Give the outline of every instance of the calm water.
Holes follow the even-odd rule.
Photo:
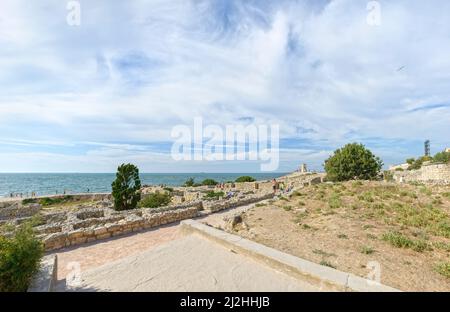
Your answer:
[[[111,184],[115,177],[115,173],[10,173],[0,173],[0,197],[10,196],[11,193],[21,193],[25,196],[31,195],[31,192],[36,192],[37,195],[62,194],[66,189],[66,193],[107,192],[111,192]],[[242,173],[188,173],[168,174],[160,173],[156,174],[152,173],[140,173],[141,184],[154,184],[152,185],[164,184],[174,186],[181,186],[188,178],[193,177],[197,183],[207,178],[212,178],[219,182],[224,182],[234,180],[238,177],[244,175],[249,175],[259,180],[265,180],[282,176],[285,173],[252,173],[248,174]]]

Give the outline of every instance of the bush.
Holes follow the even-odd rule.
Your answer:
[[[153,193],[146,196],[139,202],[139,207],[142,208],[155,208],[169,205],[171,201],[172,197],[170,194],[166,193],[162,193],[156,192],[158,193]]]
[[[112,194],[114,201],[114,206],[115,210],[127,210],[136,208],[137,204],[141,198],[140,193],[141,184],[139,176],[139,171],[137,167],[132,164],[123,164],[117,168],[116,179],[112,184]]]
[[[372,247],[368,246],[363,246],[361,249],[361,253],[368,255],[373,254],[375,251]]]
[[[383,240],[388,242],[392,245],[398,248],[408,248],[412,246],[413,245],[413,241],[400,233],[396,232],[388,232],[383,235]]]
[[[338,193],[333,193],[330,197],[328,201],[329,206],[331,209],[340,208],[342,206],[342,202],[341,198]]]
[[[442,262],[444,263],[439,263],[436,267],[436,271],[440,274],[448,278],[450,278],[450,262]]]
[[[66,195],[62,197],[48,197],[40,198],[39,200],[39,204],[43,206],[49,206],[53,205],[62,204],[71,201],[73,198],[74,197],[70,195]]]
[[[421,168],[423,161],[421,158],[416,159],[413,163],[408,166],[407,170],[416,170]]]
[[[40,263],[44,250],[42,243],[35,237],[31,224],[23,223],[17,230],[12,237],[7,237],[0,235],[0,292],[23,292],[27,290],[32,279],[39,269]]]
[[[399,248],[410,248],[415,251],[418,252],[422,252],[429,249],[429,245],[424,241],[420,240],[412,240],[398,232],[389,232],[384,234],[382,238],[383,240],[388,242],[393,246]]]
[[[225,193],[221,191],[219,192],[209,191],[209,193],[208,191],[204,197],[204,199],[208,200],[212,200],[214,199],[216,200],[220,198],[221,197],[223,198],[225,194]]]
[[[342,149],[337,149],[332,156],[325,161],[325,168],[327,175],[327,179],[331,181],[344,181],[354,179],[375,179],[378,175],[383,164],[379,158],[373,155],[371,151],[365,148],[364,145],[355,143],[345,145]]]
[[[237,182],[255,182],[256,180],[256,179],[250,176],[242,176],[238,178],[234,181]]]
[[[435,154],[432,161],[435,163],[449,163],[450,161],[450,152],[448,152],[442,151],[444,152],[440,152],[436,154]]]
[[[394,175],[391,171],[387,170],[386,169],[383,173],[383,179],[386,181],[390,182],[394,181]]]
[[[35,198],[27,198],[22,200],[22,205],[26,205],[34,203],[37,203],[37,199]]]
[[[214,186],[218,184],[218,182],[212,179],[207,179],[203,180],[201,184],[207,186]]]
[[[410,165],[414,163],[415,161],[415,159],[414,158],[410,158],[406,160],[406,164],[407,163]]]
[[[194,186],[195,183],[194,178],[189,178],[184,184],[185,187],[190,187]]]

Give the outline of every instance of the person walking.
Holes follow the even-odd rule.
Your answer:
[[[275,178],[272,180],[272,183],[273,193],[276,194],[277,188],[277,184],[278,184]]]

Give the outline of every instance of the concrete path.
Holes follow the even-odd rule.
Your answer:
[[[117,260],[146,251],[150,250],[160,245],[181,237],[179,230],[179,222],[140,232],[108,239],[87,244],[63,249],[56,251],[58,258],[58,268],[57,276],[58,280],[64,280],[68,274],[76,269],[82,272],[92,269]],[[225,226],[223,219],[226,215],[231,214],[245,210],[254,205],[252,204],[211,214],[204,217],[197,218],[198,221],[217,226]]]
[[[150,250],[83,272],[81,276],[81,285],[65,290],[74,291],[317,291],[318,288],[259,263],[250,258],[233,252],[220,245],[195,234],[191,234],[158,246]],[[58,290],[64,290],[61,284]]]
[[[81,272],[133,255],[149,250],[159,245],[181,237],[179,230],[179,223],[176,223],[159,227],[150,230],[112,238],[101,241],[63,249],[56,252],[58,257],[57,276],[57,280],[64,280],[68,274],[77,270]]]

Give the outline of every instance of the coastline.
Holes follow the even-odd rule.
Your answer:
[[[0,173],[0,201],[7,199],[21,199],[30,198],[32,191],[37,195],[33,197],[53,197],[63,195],[96,194],[111,192],[111,184],[115,177],[115,173],[12,173]],[[258,181],[263,181],[275,178],[279,178],[292,173],[286,172],[272,172],[268,173],[140,173],[142,186],[151,186],[164,185],[172,187],[181,187],[184,182],[192,176],[196,182],[200,182],[205,179],[214,179],[220,183],[224,183],[228,181],[234,181],[237,177],[245,175],[253,176]],[[11,198],[10,193],[23,196],[15,196]]]

